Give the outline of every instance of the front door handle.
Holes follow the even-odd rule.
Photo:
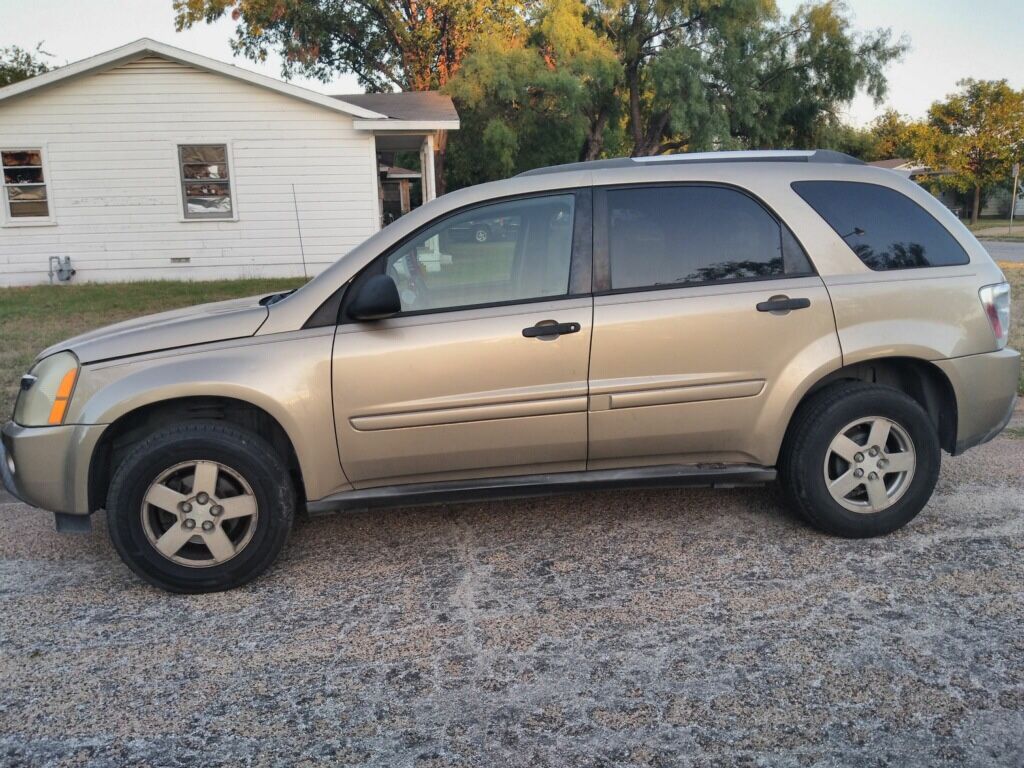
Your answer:
[[[522,336],[529,338],[553,338],[562,335],[576,333],[581,330],[581,325],[575,322],[559,323],[552,321],[541,321],[535,325],[522,329]]]
[[[771,297],[769,300],[756,304],[756,309],[760,312],[784,313],[793,310],[804,309],[810,307],[810,300],[806,298],[790,298],[783,295]]]

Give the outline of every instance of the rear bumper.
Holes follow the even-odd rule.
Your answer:
[[[1016,401],[1020,370],[1020,353],[1008,348],[1001,351],[938,361],[934,362],[947,376],[956,394],[958,416],[956,447],[953,455],[959,455],[970,448],[991,440],[1004,428],[1011,418]]]
[[[0,432],[0,473],[4,487],[14,496],[30,505],[60,513],[75,515],[89,515],[88,485],[89,465],[93,451],[106,425],[70,425],[51,427],[27,428],[8,421]]]

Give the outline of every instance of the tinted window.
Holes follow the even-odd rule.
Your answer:
[[[844,240],[865,265],[874,270],[886,270],[966,264],[970,258],[952,235],[932,216],[908,197],[890,188],[873,184],[831,181],[794,182],[793,188]]]
[[[812,273],[810,264],[788,230],[784,232],[777,220],[752,198],[735,190],[709,186],[658,187],[608,190],[608,243],[612,289],[620,289],[769,277]]]
[[[574,195],[555,195],[483,206],[443,220],[387,256],[386,271],[397,283],[404,312],[424,311],[561,296],[568,294],[572,244]]]

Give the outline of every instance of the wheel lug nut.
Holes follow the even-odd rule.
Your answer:
[[[855,454],[854,459],[857,462],[863,462],[865,457],[863,453],[859,452]]]
[[[191,503],[187,502],[182,502],[179,506],[180,510],[184,513],[189,513],[192,511],[192,507]]]
[[[886,459],[881,459],[878,463],[878,467],[882,469],[886,468],[889,464],[889,461]]]
[[[879,449],[876,447],[872,447],[869,451],[869,455],[873,457],[877,456],[879,453]]]
[[[878,474],[875,472],[871,472],[868,477],[869,479],[873,481],[878,479]]]
[[[214,527],[214,522],[207,520],[202,523],[202,529],[207,532],[212,531]]]
[[[204,492],[200,492],[196,498],[197,502],[201,504],[206,504],[209,500],[208,494]]]
[[[197,522],[193,519],[189,518],[184,521],[183,524],[185,528],[190,530],[195,528]]]
[[[861,478],[864,474],[864,470],[859,468],[853,471],[855,472],[853,473],[856,478]]]
[[[220,516],[223,512],[223,507],[220,505],[214,505],[210,510],[210,514],[215,517]]]

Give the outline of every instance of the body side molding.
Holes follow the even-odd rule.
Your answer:
[[[496,478],[393,485],[341,492],[306,504],[311,515],[339,511],[357,511],[374,508],[424,505],[532,497],[586,491],[620,488],[728,487],[765,484],[775,481],[777,473],[774,468],[743,464],[735,465],[712,464],[678,465],[583,471],[501,477]]]

